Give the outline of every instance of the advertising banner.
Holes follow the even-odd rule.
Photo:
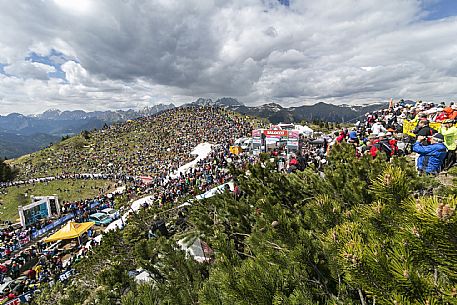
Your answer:
[[[286,130],[264,130],[263,133],[265,134],[266,138],[277,138],[288,137],[288,131]]]
[[[266,143],[267,145],[276,144],[279,140],[279,138],[271,137],[267,138],[266,139]]]
[[[64,223],[73,218],[74,218],[74,214],[72,213],[70,213],[63,217],[37,231],[33,233],[32,234],[32,239],[34,239],[42,235],[56,227]]]
[[[141,179],[144,184],[150,184],[152,182],[153,178],[149,176],[140,176],[139,178]]]
[[[90,204],[90,208],[93,209],[98,206],[100,205],[100,201],[96,200],[95,200]]]
[[[69,278],[74,274],[74,269],[71,269],[67,271],[59,276],[59,281],[63,282],[67,280]]]
[[[299,146],[297,145],[299,144],[298,141],[292,141],[288,140],[287,143],[287,147],[288,149],[293,151],[294,150],[298,150]]]
[[[33,293],[32,291],[23,294],[16,298],[5,303],[5,305],[12,305],[27,304],[31,301]]]
[[[297,141],[289,141],[291,140],[287,141],[287,146],[291,147],[295,147],[298,148],[298,146],[299,142]]]

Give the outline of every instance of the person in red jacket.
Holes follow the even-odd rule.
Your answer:
[[[390,160],[392,153],[390,145],[388,141],[385,137],[385,133],[381,133],[378,135],[378,139],[375,140],[371,143],[373,144],[370,149],[370,153],[373,158],[377,157],[380,152],[384,152],[387,160]]]
[[[448,106],[443,109],[443,112],[438,115],[435,120],[438,122],[442,122],[448,119],[453,120],[455,120],[457,117],[457,111],[455,111],[452,107]]]
[[[339,135],[336,139],[336,140],[338,143],[342,143],[345,139],[346,136],[344,132],[342,130]]]
[[[289,166],[288,173],[293,172],[297,170],[299,164],[298,160],[294,154],[289,162]]]

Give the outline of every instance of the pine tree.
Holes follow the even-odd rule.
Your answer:
[[[176,209],[152,207],[131,216],[124,232],[112,232],[105,235],[102,243],[89,258],[76,265],[81,275],[91,271],[95,278],[86,282],[79,292],[75,293],[76,284],[70,285],[59,302],[55,297],[57,290],[52,291],[48,299],[57,304],[68,304],[70,299],[79,304],[84,298],[87,304],[104,304],[121,302],[129,305],[154,304],[372,304],[455,304],[457,294],[457,241],[455,234],[457,227],[457,200],[450,190],[438,186],[433,177],[418,177],[412,164],[406,158],[395,158],[389,163],[381,158],[355,157],[354,146],[344,144],[333,146],[323,177],[311,169],[291,174],[278,173],[274,164],[264,157],[259,165],[249,166],[247,172],[231,169],[237,183],[242,191],[239,197],[227,192],[203,201],[193,201],[188,213],[186,231],[149,239],[147,232],[154,220],[160,217],[171,227],[176,218]],[[192,239],[199,237],[215,250],[210,263],[198,263],[178,248],[177,241],[184,238]],[[127,271],[141,267],[149,271],[154,280],[147,284],[138,285],[127,276]],[[441,189],[440,197],[432,193]]]

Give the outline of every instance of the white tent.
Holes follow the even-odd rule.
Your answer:
[[[310,127],[306,126],[299,125],[295,125],[295,130],[299,131],[299,133],[304,135],[307,136],[312,136],[313,132],[314,132]]]
[[[192,258],[198,262],[208,262],[211,258],[210,256],[212,252],[212,248],[211,250],[208,245],[199,238],[194,238],[196,239],[187,241],[184,239],[179,240],[178,243],[182,250],[185,250],[188,254],[192,256]]]

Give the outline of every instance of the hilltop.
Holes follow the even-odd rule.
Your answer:
[[[254,124],[260,124],[259,120],[245,117],[228,110],[220,108],[196,106],[169,109],[156,115],[111,125],[92,132],[85,132],[32,154],[24,156],[10,163],[20,170],[19,178],[29,178],[76,173],[97,173],[133,176],[143,175],[164,176],[169,172],[188,162],[194,158],[188,154],[196,145],[203,142],[207,142],[215,144],[224,143],[223,139],[234,139],[250,134]]]

